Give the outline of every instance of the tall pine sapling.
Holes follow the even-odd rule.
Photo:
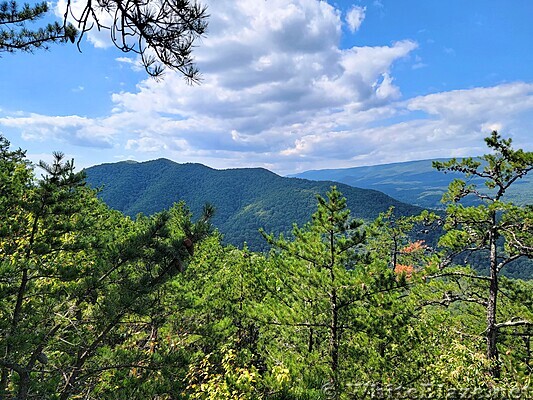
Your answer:
[[[498,323],[497,318],[498,313],[499,275],[505,266],[521,257],[533,258],[533,210],[531,206],[518,206],[506,201],[504,196],[511,186],[533,169],[533,152],[525,152],[521,149],[513,150],[511,139],[504,139],[495,131],[484,140],[493,153],[482,156],[478,159],[466,158],[460,161],[453,159],[447,162],[434,162],[433,165],[438,171],[463,173],[466,178],[482,178],[485,182],[485,189],[456,178],[450,185],[448,191],[443,197],[443,201],[448,203],[445,225],[446,232],[439,243],[450,251],[448,261],[460,254],[480,252],[486,256],[489,272],[489,277],[477,277],[488,282],[489,286],[486,301],[482,302],[486,309],[486,356],[492,362],[491,375],[499,379],[501,371],[498,350],[498,334],[501,329],[511,326],[531,326],[533,321],[518,315],[505,322]],[[479,205],[464,207],[459,201],[468,196],[477,198]],[[505,243],[503,249],[499,246],[501,242]]]
[[[364,248],[366,233],[361,220],[353,219],[340,192],[334,186],[325,198],[318,196],[318,207],[309,224],[302,228],[294,227],[292,240],[264,235],[273,246],[280,250],[279,257],[274,253],[272,276],[265,284],[272,297],[272,315],[269,324],[278,326],[286,332],[281,339],[287,349],[297,349],[296,359],[300,359],[303,353],[308,363],[314,364],[315,373],[304,363],[297,373],[302,380],[316,379],[327,374],[328,380],[320,383],[337,399],[343,393],[346,377],[358,368],[348,361],[350,353],[356,345],[353,338],[358,334],[374,337],[376,325],[383,326],[383,322],[368,313],[369,305],[380,303],[381,297],[403,285],[394,272],[386,267],[370,271],[369,257]]]

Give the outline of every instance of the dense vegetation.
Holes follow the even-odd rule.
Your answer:
[[[533,282],[500,277],[510,259],[533,257],[533,207],[508,204],[499,196],[533,167],[533,154],[514,150],[495,133],[486,140],[492,152],[483,166],[470,159],[435,165],[439,168],[480,176],[497,189],[497,198],[483,198],[480,206],[468,207],[460,203],[462,197],[480,194],[476,187],[456,181],[448,191],[449,207],[444,217],[424,211],[416,217],[402,217],[392,208],[367,223],[354,218],[339,190],[334,187],[324,196],[318,196],[312,218],[288,237],[262,232],[271,249],[269,254],[224,245],[219,235],[211,230],[212,208],[207,205],[194,219],[182,202],[149,217],[140,215],[133,219],[107,207],[74,169],[73,163],[56,154],[52,165],[41,163],[42,180],[21,150],[11,150],[7,141],[0,136],[0,314],[0,397],[4,399],[261,399],[530,398],[533,367],[530,344],[533,331]],[[479,251],[491,268],[490,276],[478,276],[471,269],[452,264],[456,255]],[[445,228],[438,248],[411,239],[412,230]]]
[[[224,236],[225,242],[241,247],[245,241],[251,250],[264,250],[269,248],[258,231],[262,228],[270,232],[289,234],[294,223],[301,225],[308,222],[315,207],[317,193],[324,196],[333,183],[284,178],[262,168],[215,170],[200,164],[178,164],[166,159],[160,159],[143,163],[123,162],[96,166],[86,169],[88,183],[93,187],[102,189],[99,195],[107,205],[132,217],[140,213],[150,215],[168,208],[175,202],[184,201],[195,215],[199,215],[205,202],[211,203],[217,210],[212,223]],[[378,191],[361,189],[339,184],[338,188],[347,199],[349,207],[355,217],[370,221],[393,205],[398,215],[412,215],[420,213],[422,209],[395,200]]]
[[[445,205],[441,202],[442,196],[447,190],[449,184],[456,178],[461,178],[460,174],[452,171],[446,175],[432,168],[432,160],[420,160],[399,163],[340,169],[330,169],[306,171],[293,176],[313,180],[325,180],[338,182],[357,187],[377,190],[403,202],[426,208],[444,209]],[[521,205],[530,204],[533,197],[533,178],[526,176],[511,187],[506,194],[506,200]],[[482,184],[482,179],[470,176],[469,180],[473,183]],[[439,159],[440,162],[450,161],[447,159]]]
[[[245,169],[216,170],[200,164],[178,164],[165,159],[139,163],[131,161],[99,165],[86,170],[88,184],[95,188],[100,188],[99,196],[109,206],[133,218],[139,213],[150,215],[168,208],[175,202],[184,201],[195,216],[199,215],[205,202],[212,203],[216,210],[212,223],[223,235],[222,242],[241,248],[245,242],[252,251],[268,251],[270,247],[260,234],[259,229],[291,236],[293,224],[302,225],[308,222],[316,206],[315,194],[324,196],[334,182],[311,181],[303,179],[284,178],[262,168]],[[370,222],[393,206],[397,216],[415,215],[423,212],[421,208],[402,203],[378,191],[356,188],[341,184],[336,184],[347,200],[347,206],[355,217]],[[533,278],[533,262],[527,259],[519,259],[508,265],[503,273],[509,277],[527,279]],[[442,231],[420,229],[413,233],[412,240],[423,239],[433,247]],[[471,254],[466,261],[481,273],[488,274],[489,270],[482,254]],[[450,182],[449,176],[435,171],[437,175],[447,176],[440,182],[444,185]],[[469,178],[469,182],[480,182],[480,179]],[[469,203],[468,197],[462,201]],[[391,172],[387,169],[381,173]]]

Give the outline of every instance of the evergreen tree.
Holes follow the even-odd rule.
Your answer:
[[[33,22],[43,17],[49,10],[49,5],[46,1],[31,6],[26,3],[21,7],[14,1],[2,1],[0,4],[0,52],[31,51],[39,47],[48,48],[48,44],[52,43],[69,41],[74,42],[78,34],[77,30],[72,24],[65,22],[62,25],[57,22],[47,24],[43,27],[33,30],[27,28],[28,23]]]
[[[98,398],[92,394],[101,389],[101,382],[107,371],[156,370],[163,367],[149,345],[166,319],[166,311],[157,306],[168,282],[185,269],[199,243],[209,232],[212,209],[208,206],[199,221],[192,223],[183,205],[177,205],[170,210],[150,217],[140,217],[135,221],[107,208],[96,196],[95,192],[85,187],[82,174],[74,172],[73,161],[63,161],[63,154],[55,153],[53,164],[40,163],[45,172],[41,180],[34,181],[32,168],[20,151],[10,151],[6,140],[0,137],[0,188],[2,192],[0,236],[0,291],[2,298],[0,309],[0,338],[1,398],[51,398],[68,399],[84,391],[86,398]]]
[[[446,234],[440,239],[440,244],[449,250],[448,261],[459,255],[481,252],[485,255],[489,273],[489,277],[479,276],[474,278],[488,283],[488,294],[485,300],[478,301],[486,307],[486,356],[492,362],[491,373],[497,379],[500,375],[500,368],[498,348],[499,332],[508,327],[531,326],[532,322],[529,315],[515,315],[507,322],[498,322],[498,299],[500,292],[500,274],[503,268],[513,261],[523,257],[533,258],[533,209],[530,204],[522,207],[505,201],[504,195],[511,186],[533,169],[533,152],[525,152],[520,149],[515,151],[511,146],[511,139],[503,139],[495,130],[486,140],[488,147],[495,153],[484,155],[478,160],[467,158],[460,161],[453,159],[447,162],[433,162],[434,167],[441,171],[451,171],[464,173],[467,179],[472,177],[484,179],[486,188],[479,188],[462,180],[457,179],[452,182],[442,200],[449,203],[446,214],[445,224]],[[465,207],[459,201],[467,196],[476,197],[480,204],[476,206]],[[499,246],[503,241],[503,249]]]
[[[294,227],[293,240],[264,235],[280,251],[272,255],[273,263],[266,276],[264,284],[268,288],[270,301],[269,319],[266,323],[272,326],[279,326],[276,354],[281,359],[288,359],[287,354],[295,353],[295,360],[290,361],[293,374],[299,378],[306,390],[325,390],[337,398],[348,388],[342,386],[358,377],[365,368],[361,366],[365,356],[378,357],[385,355],[387,344],[386,335],[392,336],[390,323],[399,323],[407,315],[396,314],[395,303],[396,290],[405,286],[405,276],[398,277],[384,262],[373,263],[363,247],[366,237],[361,221],[352,219],[345,200],[334,186],[325,199],[318,196],[318,208],[312,218],[312,222],[303,228]],[[325,375],[329,377],[325,382],[321,377]],[[303,361],[294,361],[303,356]]]

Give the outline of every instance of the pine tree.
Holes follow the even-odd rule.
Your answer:
[[[139,55],[147,73],[154,77],[160,77],[166,67],[181,73],[189,81],[194,82],[198,80],[199,74],[192,57],[193,42],[206,32],[208,16],[204,5],[186,0],[128,0],[94,1],[89,0],[83,6],[80,15],[70,1],[66,2],[66,9],[62,11],[65,17],[59,22],[48,23],[41,27],[32,30],[30,26],[49,14],[49,3],[41,2],[34,5],[25,4],[21,6],[15,1],[0,1],[0,52],[31,52],[40,48],[48,49],[51,43],[76,42],[79,48],[85,34],[92,29],[109,30],[111,42],[122,52],[132,52]],[[107,19],[112,21],[109,26],[102,22]]]
[[[440,240],[440,244],[449,250],[448,261],[459,255],[481,252],[486,258],[490,276],[480,276],[475,279],[488,282],[488,294],[485,301],[480,302],[486,306],[486,356],[492,362],[491,375],[497,379],[500,375],[500,369],[498,349],[498,340],[499,332],[506,327],[531,326],[533,322],[518,315],[505,322],[498,322],[498,297],[500,293],[500,274],[503,268],[513,261],[523,257],[533,258],[533,208],[529,205],[521,207],[505,201],[505,195],[509,187],[533,169],[533,152],[512,149],[512,139],[503,139],[495,130],[485,141],[493,153],[482,156],[479,160],[468,158],[458,161],[454,159],[447,162],[433,162],[434,167],[443,172],[462,172],[468,178],[480,178],[484,180],[485,188],[480,188],[463,180],[455,179],[450,185],[447,193],[443,196],[443,200],[449,203],[446,213],[445,225],[446,233]],[[465,207],[459,201],[467,196],[476,197],[479,205]],[[503,242],[503,248],[499,245]]]
[[[292,365],[293,372],[304,385],[306,390],[321,389],[338,398],[344,390],[342,386],[357,376],[358,364],[363,360],[354,360],[353,354],[359,351],[362,342],[367,341],[364,347],[377,345],[375,339],[383,333],[392,322],[390,311],[395,301],[388,295],[406,284],[384,263],[372,263],[364,247],[366,236],[362,220],[352,219],[345,200],[334,186],[325,199],[319,196],[317,211],[313,214],[311,222],[302,228],[294,227],[292,240],[265,235],[267,239],[278,251],[272,254],[272,265],[267,272],[264,284],[268,289],[271,305],[267,325],[279,328],[280,358],[287,358],[289,353],[294,352],[296,361],[303,356],[303,364]],[[319,381],[324,374],[328,377],[327,381]]]
[[[131,339],[150,341],[167,318],[167,311],[157,306],[168,282],[184,271],[196,247],[209,233],[212,208],[208,207],[195,224],[183,205],[177,205],[169,210],[150,217],[140,217],[134,221],[106,207],[84,183],[83,174],[75,172],[73,162],[64,160],[63,154],[55,152],[52,164],[39,163],[44,172],[41,180],[35,180],[31,166],[26,160],[23,152],[9,150],[7,141],[0,137],[0,213],[3,217],[0,221],[0,341],[1,398],[70,398],[82,392],[88,395],[99,387],[99,379],[109,371],[117,371],[126,368],[162,368],[156,353]]]

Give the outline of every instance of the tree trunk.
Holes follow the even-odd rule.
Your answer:
[[[22,318],[21,313],[25,293],[28,282],[28,271],[25,267],[22,271],[21,283],[18,290],[16,303],[14,309],[10,329],[5,338],[8,343],[5,349],[5,356],[8,361],[13,351],[12,345],[9,342],[9,338],[16,332],[20,319]],[[10,371],[3,366],[0,381],[0,399],[7,398],[7,388]],[[23,386],[24,378],[20,375],[20,385]],[[26,397],[21,397],[17,396],[17,399]]]
[[[487,328],[486,332],[487,354],[487,359],[491,362],[490,373],[495,378],[500,378],[500,373],[499,360],[497,346],[497,339],[496,314],[497,306],[498,284],[498,272],[497,268],[498,264],[497,258],[496,239],[495,224],[496,226],[496,216],[494,211],[491,216],[491,220],[492,226],[489,235],[490,263],[490,280],[489,295],[487,309]]]
[[[331,378],[331,383],[334,389],[334,393],[337,394],[338,390],[338,364],[339,342],[338,312],[337,301],[337,296],[336,289],[332,287],[332,291],[330,295],[331,316],[330,326],[329,349],[330,356]]]
[[[331,374],[330,381],[334,390],[334,398],[337,398],[338,394],[338,379],[337,375],[338,371],[339,334],[338,323],[338,304],[337,293],[335,285],[336,281],[335,270],[335,236],[333,231],[329,231],[330,247],[330,264],[329,268],[331,287],[331,291],[329,295],[330,299],[330,323],[329,346],[329,350]]]
[[[27,286],[29,281],[29,272],[27,267],[22,269],[21,283],[18,290],[16,302],[14,308],[13,315],[10,328],[5,338],[8,343],[5,350],[5,356],[8,360],[13,350],[11,345],[9,343],[9,337],[13,335],[17,331],[19,322],[22,318],[21,313]],[[28,246],[25,253],[25,262],[29,261],[35,239],[38,229],[38,224],[40,217],[44,209],[44,204],[41,204],[39,212],[35,214],[35,218],[33,222],[30,236]],[[9,370],[6,368],[2,368],[0,383],[0,400],[7,396],[7,389],[9,374]],[[25,379],[25,376],[20,375],[20,385],[22,386]],[[28,373],[27,379],[29,384],[30,377]],[[22,389],[18,390],[20,394]],[[26,398],[17,396],[17,398]]]
[[[30,374],[28,371],[24,371],[24,372],[19,374],[20,381],[17,395],[16,400],[25,400],[28,398],[30,382]]]
[[[308,351],[310,354],[313,350],[314,340],[313,335],[313,331],[314,333],[312,326],[309,331],[308,347]]]

